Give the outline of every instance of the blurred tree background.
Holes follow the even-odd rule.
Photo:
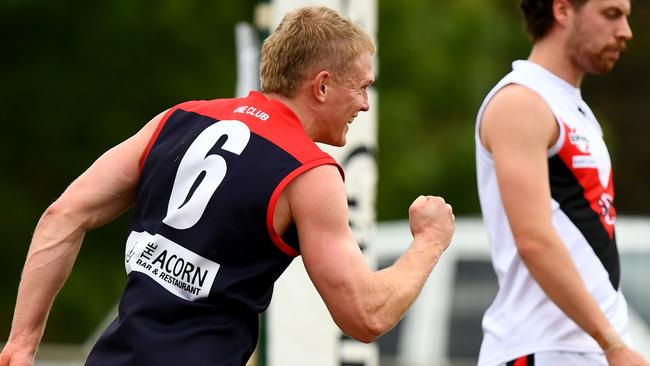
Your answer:
[[[157,113],[183,100],[231,97],[235,89],[234,24],[240,21],[252,21],[254,1],[141,1],[113,0],[109,2],[68,1],[64,4],[39,0],[6,0],[0,3],[0,40],[2,44],[0,96],[0,119],[5,132],[0,135],[0,185],[2,258],[0,274],[4,284],[0,297],[0,342],[8,335],[20,272],[34,226],[47,206],[101,153],[132,134]],[[423,192],[441,195],[454,205],[456,215],[479,215],[475,184],[473,131],[475,114],[487,90],[509,70],[512,59],[527,58],[530,45],[522,27],[517,0],[493,0],[401,1],[379,0],[378,68],[380,172],[377,215],[379,220],[403,219],[413,198]],[[619,215],[649,215],[650,126],[647,122],[650,78],[647,68],[650,45],[650,3],[635,2],[631,21],[636,37],[614,71],[608,76],[586,78],[582,93],[602,122],[613,158]],[[44,341],[59,342],[82,342],[115,304],[126,278],[122,262],[128,215],[107,226],[89,233],[71,277],[55,303]]]

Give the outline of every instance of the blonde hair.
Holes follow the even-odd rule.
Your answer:
[[[306,6],[293,11],[286,15],[275,30],[264,42],[262,49],[260,72],[261,91],[265,93],[276,93],[293,98],[302,83],[311,73],[322,70],[333,72],[334,77],[343,77],[350,71],[352,63],[364,52],[374,53],[375,49],[373,42],[369,35],[353,22],[335,11],[326,7],[316,6]]]

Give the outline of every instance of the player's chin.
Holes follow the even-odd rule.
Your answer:
[[[616,62],[611,62],[607,63],[604,63],[600,65],[596,68],[592,70],[591,74],[598,75],[604,75],[610,72],[614,69],[615,63]]]
[[[592,64],[592,69],[590,73],[597,75],[602,75],[611,72],[614,68],[618,60],[617,54],[616,57],[609,57],[605,56],[600,58],[593,66]]]
[[[347,137],[343,136],[335,142],[330,145],[338,147],[342,147],[347,143],[346,138]]]
[[[332,143],[328,143],[333,146],[340,147],[344,146],[347,142],[347,134],[349,129],[347,124],[345,126],[338,136],[334,137],[331,142]]]
[[[345,133],[339,136],[330,136],[329,138],[325,139],[317,140],[317,142],[332,146],[339,147],[343,147],[346,143],[346,137]]]

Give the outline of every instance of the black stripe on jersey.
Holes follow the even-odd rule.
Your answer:
[[[576,226],[586,239],[609,274],[610,281],[614,289],[618,290],[620,281],[620,265],[615,236],[611,240],[597,213],[593,211],[585,197],[583,188],[575,176],[558,155],[548,158],[549,168],[549,175],[552,198],[560,204],[560,208]]]

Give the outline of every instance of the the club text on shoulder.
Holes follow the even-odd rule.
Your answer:
[[[243,105],[238,107],[232,112],[234,113],[238,113],[250,115],[259,119],[262,121],[267,121],[270,117],[267,113],[257,108],[257,107]]]

